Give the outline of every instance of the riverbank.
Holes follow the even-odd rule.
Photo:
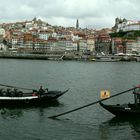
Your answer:
[[[47,54],[31,54],[17,53],[11,53],[7,52],[9,53],[5,52],[7,53],[0,53],[0,58],[1,58],[5,59],[3,58],[10,59],[37,59],[46,60],[55,59],[53,60],[61,58],[61,55]]]
[[[140,62],[140,56],[116,56],[112,55],[106,56],[87,56],[83,55],[83,56],[75,54],[76,55],[72,54],[73,55],[67,54],[32,54],[16,53],[11,53],[8,52],[4,53],[0,53],[0,58],[7,59],[30,59],[47,60],[80,60],[87,61],[104,62],[111,62],[128,61],[133,61]]]

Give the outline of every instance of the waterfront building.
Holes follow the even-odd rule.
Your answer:
[[[16,45],[18,42],[19,37],[17,36],[12,36],[12,37],[11,41],[12,45]]]
[[[4,52],[7,48],[3,43],[3,35],[1,33],[0,38],[0,52],[4,50]]]
[[[95,52],[95,38],[91,36],[92,37],[88,37],[87,40],[87,50],[89,50],[91,52]]]
[[[55,38],[49,38],[47,42],[47,45],[48,51],[55,52],[56,49],[54,49],[58,46],[57,45],[58,40]]]
[[[47,45],[48,43],[48,41],[42,39],[36,38],[35,37],[33,44],[34,42],[34,47],[33,52],[35,53],[42,54],[46,54],[49,49]]]
[[[24,46],[26,46],[27,48],[31,48],[29,47],[33,48],[33,42],[34,38],[32,34],[30,33],[24,33],[23,36],[23,40]]]
[[[0,52],[6,51],[7,50],[7,46],[0,42]]]
[[[72,32],[67,30],[63,30],[62,33],[62,37],[66,39],[67,40],[71,40],[72,39],[71,34],[72,36]],[[61,38],[61,37],[60,36],[60,38]]]
[[[99,53],[103,53],[107,55],[107,54],[111,53],[110,49],[111,47],[111,39],[108,33],[104,32],[102,32],[98,33],[98,36],[96,37],[95,48],[96,52]]]
[[[66,38],[62,38],[60,39],[59,39],[57,43],[57,47],[56,48],[55,47],[56,51],[65,52],[66,50],[66,46],[72,43],[68,41],[67,42]]]
[[[140,39],[138,36],[137,40],[127,40],[126,45],[126,53],[129,54],[140,54]]]
[[[86,38],[86,33],[81,31],[77,31],[73,32],[72,36],[72,40],[75,41],[79,41],[81,39]]]
[[[79,40],[79,36],[76,34],[72,33],[71,35],[71,39],[74,41],[75,41]]]
[[[123,53],[125,53],[126,52],[123,40],[121,37],[114,37],[116,38],[112,38],[112,44],[111,42],[112,45],[112,49],[111,47],[112,53],[112,54]]]
[[[71,40],[66,40],[65,44],[66,42],[66,52],[76,52],[77,50],[77,43],[76,43]]]
[[[140,37],[138,37],[137,40],[137,54],[139,54],[140,56]]]
[[[7,42],[10,42],[11,38],[11,32],[8,30],[6,30],[5,34],[5,38],[3,39]]]
[[[57,33],[55,32],[53,32],[52,35],[53,38],[57,38]]]
[[[87,39],[85,38],[81,39],[79,41],[79,52],[86,52],[88,49],[87,43]]]
[[[78,51],[78,45],[77,41],[73,41],[73,51]]]
[[[47,42],[48,51],[53,52],[51,53],[55,52],[53,53],[59,53],[72,52],[76,52],[77,50],[77,43],[73,42],[72,40],[68,40],[65,38],[55,39],[57,38],[49,38],[49,40]]]
[[[62,29],[55,32],[56,34],[55,35],[57,39],[64,37],[62,34],[62,30]],[[54,33],[53,34],[54,36]]]
[[[0,35],[0,43],[4,42],[3,41],[3,35]]]
[[[0,28],[0,36],[1,34],[4,38],[5,36],[5,29],[4,28]]]
[[[52,31],[42,30],[39,32],[39,38],[41,39],[48,40],[49,37],[52,37],[53,32]]]
[[[127,40],[126,45],[126,53],[128,54],[132,54],[134,50],[136,53],[137,51],[137,41],[135,40]]]
[[[117,38],[112,38],[112,53],[114,54],[118,54],[120,53],[124,54],[122,53],[127,54],[139,54],[140,52],[140,39],[139,38],[136,40],[131,40],[133,39],[129,40],[131,39],[127,40],[129,39],[123,39],[120,37],[115,37]]]

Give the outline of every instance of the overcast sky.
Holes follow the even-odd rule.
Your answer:
[[[114,25],[116,16],[117,17],[125,18],[131,20],[136,20],[136,21],[140,20],[140,0],[0,0],[0,23],[6,22],[21,21],[33,19],[35,17],[39,17],[43,19],[52,25],[58,25],[67,27],[68,26],[75,27],[77,17],[79,20],[80,27],[85,28],[85,27],[98,29],[103,28],[110,28]]]

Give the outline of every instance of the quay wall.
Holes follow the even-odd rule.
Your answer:
[[[86,57],[88,56],[83,57],[85,56],[75,55],[70,55],[64,54],[66,55],[62,54],[64,55],[60,54],[24,54],[20,53],[22,54],[14,53],[0,53],[0,58],[13,59],[35,59],[50,60],[90,60],[94,58],[95,58],[95,60],[96,62],[96,59],[101,60],[105,58],[106,59],[120,59],[120,61],[135,61],[140,62],[140,56],[126,56],[128,57],[124,56],[102,56],[98,57],[100,56],[96,57],[92,56],[92,57],[90,56]]]
[[[5,59],[3,58],[10,59],[40,59],[45,60],[54,59],[58,59],[62,57],[62,55],[57,54],[59,55],[55,54],[24,54],[20,53],[22,54],[14,53],[0,53],[0,58],[1,58]]]

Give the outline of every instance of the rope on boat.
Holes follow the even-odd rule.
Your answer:
[[[20,87],[8,85],[2,84],[0,84],[0,86],[2,86],[12,88],[22,89],[27,90],[32,90],[34,89]]]
[[[135,86],[137,87],[134,87],[130,89],[124,91],[111,96],[108,98],[102,99],[88,104],[74,109],[68,111],[55,115],[48,117],[49,118],[53,119],[58,117],[61,116],[68,114],[73,112],[87,107],[98,103],[109,99],[120,95],[128,92],[133,90],[137,88],[140,88],[139,86]]]

